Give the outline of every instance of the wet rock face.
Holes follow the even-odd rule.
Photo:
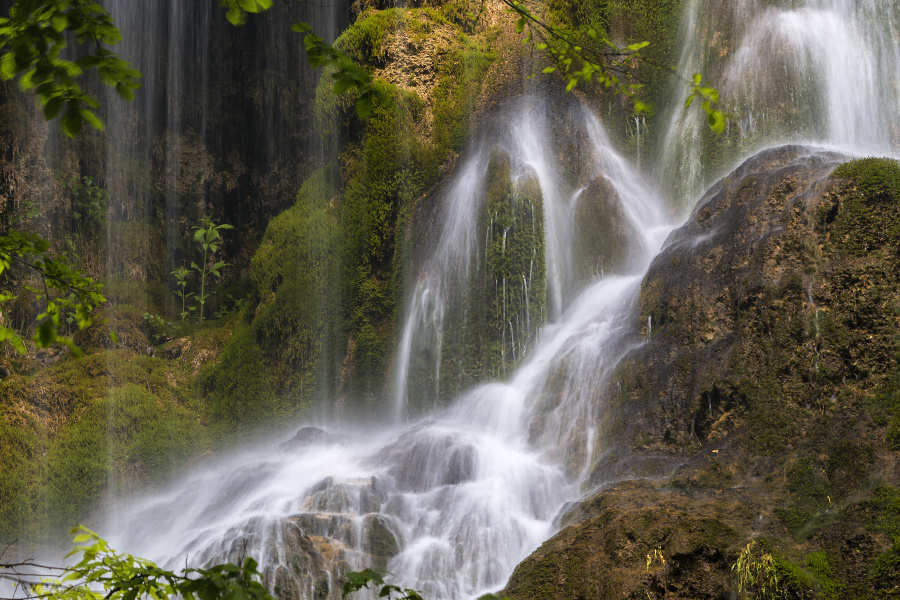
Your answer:
[[[289,452],[302,450],[312,445],[325,445],[340,444],[344,440],[343,436],[330,434],[323,430],[315,427],[308,426],[302,428],[289,440],[279,446],[279,451],[284,452]]]
[[[683,227],[673,233],[643,281],[637,324],[645,343],[625,357],[605,392],[617,408],[604,416],[607,445],[596,454],[591,483],[600,485],[635,477],[652,479],[640,484],[615,483],[562,515],[563,530],[517,568],[506,591],[512,598],[632,597],[719,598],[738,589],[731,567],[751,539],[777,559],[785,588],[796,597],[826,597],[826,590],[875,599],[900,580],[900,395],[897,336],[900,314],[900,167],[896,162],[870,159],[847,163],[847,157],[794,145],[761,152],[711,189]],[[660,547],[668,565],[655,575],[646,558]]]
[[[602,176],[593,180],[581,193],[576,203],[575,233],[575,246],[576,272],[579,279],[586,281],[603,274],[626,271],[630,266],[629,257],[630,240],[638,238],[633,224],[624,212],[617,192],[609,180]]]

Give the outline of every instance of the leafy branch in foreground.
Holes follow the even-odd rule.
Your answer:
[[[45,311],[37,316],[39,323],[34,339],[37,346],[43,348],[58,342],[68,346],[74,355],[80,356],[81,352],[71,339],[60,334],[64,320],[67,324],[75,322],[81,330],[92,323],[92,310],[106,301],[101,292],[103,286],[74,267],[63,257],[59,257],[50,252],[50,243],[35,233],[23,233],[14,230],[0,237],[0,275],[16,263],[26,266],[39,276],[42,287],[24,286],[25,290],[46,301]],[[15,330],[0,323],[0,342],[7,341],[21,354],[27,351],[21,338]],[[16,298],[16,294],[0,290],[0,304]]]
[[[253,558],[246,557],[240,566],[228,563],[202,568],[186,568],[179,572],[162,569],[151,561],[115,551],[94,532],[80,526],[72,530],[76,547],[68,556],[80,554],[81,558],[76,564],[66,567],[45,566],[29,561],[13,563],[0,563],[0,578],[11,581],[19,592],[15,600],[135,600],[139,599],[164,600],[179,598],[186,600],[274,600],[260,582],[261,575]],[[56,574],[51,577],[45,577],[48,571]]]
[[[707,115],[710,129],[717,134],[724,130],[726,115],[717,108],[719,97],[718,92],[708,84],[701,85],[702,75],[695,74],[691,82],[679,76],[674,67],[664,65],[650,59],[640,52],[651,43],[644,41],[620,47],[594,28],[579,31],[555,26],[538,16],[528,7],[528,0],[500,0],[517,16],[516,31],[525,34],[524,43],[537,42],[536,48],[548,52],[554,59],[555,65],[544,68],[543,73],[559,72],[567,81],[566,91],[571,91],[580,84],[588,84],[595,82],[614,94],[622,94],[632,100],[635,113],[652,112],[652,106],[637,99],[637,93],[644,85],[636,78],[634,66],[638,61],[657,69],[668,71],[691,87],[686,108],[696,99],[701,100],[701,106]]]
[[[376,589],[380,588],[378,592],[378,597],[390,600],[425,600],[420,592],[412,589],[399,587],[385,582],[383,576],[390,574],[384,571],[366,569],[358,572],[351,572],[347,574],[342,593],[342,599],[353,593],[365,588],[372,584]],[[492,594],[486,594],[479,597],[478,600],[507,600]]]
[[[105,46],[118,44],[121,40],[121,35],[109,13],[98,3],[92,0],[17,0],[11,7],[7,17],[0,17],[0,50],[5,50],[0,61],[0,77],[6,81],[18,77],[20,85],[24,90],[34,90],[42,103],[45,119],[50,120],[62,114],[62,129],[68,136],[76,136],[85,122],[99,130],[104,127],[94,111],[98,108],[98,101],[80,86],[79,77],[87,70],[96,70],[104,84],[114,87],[121,97],[131,100],[139,84],[140,73]],[[64,58],[64,52],[68,46],[67,33],[73,35],[81,54],[76,59]]]

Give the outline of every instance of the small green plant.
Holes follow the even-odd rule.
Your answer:
[[[191,311],[195,311],[195,307],[187,307],[186,304],[187,300],[194,296],[195,294],[186,292],[187,278],[190,273],[188,269],[182,266],[169,274],[175,276],[177,289],[174,292],[175,296],[181,299],[182,306],[180,315],[183,323]]]
[[[67,179],[60,175],[59,179],[72,196],[73,208],[72,216],[75,221],[77,229],[82,232],[97,231],[105,222],[108,208],[109,194],[106,190],[97,185],[91,177],[86,175],[79,178],[75,176]]]
[[[197,297],[200,307],[200,321],[204,321],[204,306],[210,294],[206,293],[206,280],[209,275],[221,276],[221,269],[228,265],[223,261],[214,262],[210,265],[222,241],[220,231],[234,228],[227,224],[215,224],[211,217],[200,218],[200,224],[194,227],[194,241],[201,245],[203,252],[202,266],[192,261],[191,268],[199,273],[201,280],[201,290]]]
[[[0,275],[14,264],[19,264],[29,269],[40,278],[39,286],[25,285],[21,287],[34,294],[35,298],[45,303],[44,312],[38,315],[36,332],[33,339],[37,347],[44,348],[56,343],[65,344],[76,357],[81,355],[80,350],[69,337],[62,335],[63,322],[76,324],[81,330],[91,324],[93,310],[106,301],[102,294],[103,285],[86,276],[83,271],[74,267],[66,257],[57,255],[50,251],[50,243],[35,233],[26,233],[13,230],[0,237]],[[8,342],[21,354],[26,354],[26,349],[18,332],[0,323],[0,342]],[[0,305],[15,299],[18,294],[0,289]]]
[[[245,298],[236,299],[231,294],[227,294],[228,299],[233,304],[230,310],[225,303],[216,311],[215,315],[217,319],[221,319],[231,313],[241,312],[246,302]]]
[[[143,319],[147,324],[151,337],[158,343],[171,337],[170,333],[174,329],[174,325],[166,320],[161,316],[145,312],[143,315]]]
[[[755,542],[750,542],[742,551],[737,561],[732,566],[732,570],[738,577],[738,592],[745,597],[749,597],[750,591],[755,590],[756,594],[752,597],[763,600],[779,598],[783,596],[783,591],[775,559],[771,553],[759,551],[758,555],[755,551]]]
[[[668,563],[661,548],[657,548],[650,552],[646,556],[646,571],[651,578],[650,585],[662,589],[663,598],[667,597],[668,587]],[[650,590],[645,590],[648,600],[658,597],[658,595],[652,596]]]
[[[385,583],[383,576],[389,574],[383,571],[378,571],[370,569],[366,569],[358,572],[349,572],[343,587],[342,598],[361,589],[368,587],[370,583],[378,587],[380,586],[379,598],[388,598],[388,600],[394,600],[394,594],[396,594],[396,600],[424,600],[420,593],[411,589],[404,589],[397,586]]]
[[[390,600],[425,600],[419,591],[385,583],[383,576],[391,574],[385,571],[366,569],[362,571],[347,573],[342,593],[342,599],[361,589],[368,588],[369,584],[374,584],[376,588],[380,588],[378,597]],[[486,594],[479,597],[478,600],[505,600],[493,594]]]

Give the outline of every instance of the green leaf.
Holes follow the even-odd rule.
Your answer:
[[[73,100],[70,100],[65,114],[62,119],[62,126],[64,133],[70,137],[75,137],[80,131],[83,123],[80,108],[77,102]]]
[[[20,354],[25,355],[26,353],[26,349],[22,340],[14,330],[0,324],[0,341],[8,341]]]
[[[34,338],[34,340],[39,348],[44,348],[48,347],[57,340],[57,332],[51,320],[47,319],[40,324]]]
[[[102,131],[104,127],[102,123],[91,111],[86,109],[81,109],[81,115],[84,120],[96,130]]]
[[[578,78],[572,77],[574,78],[571,78],[567,86],[566,87],[566,92],[570,92],[572,90],[577,86],[578,82]]]
[[[374,100],[370,94],[362,94],[357,100],[355,104],[355,108],[358,118],[365,120],[370,116],[373,110]]]
[[[693,82],[695,86],[699,86],[700,84],[702,79],[702,75],[699,73],[695,73],[693,76]]]
[[[712,131],[717,134],[721,134],[724,130],[726,121],[724,114],[720,111],[713,111],[708,114],[708,118],[709,126]]]
[[[43,109],[45,120],[51,120],[58,116],[65,101],[63,97],[59,96],[54,97],[49,99]]]
[[[551,66],[552,67],[547,67],[542,70],[543,71],[541,72],[546,74],[555,72],[556,68]]]
[[[5,80],[9,80],[16,76],[16,65],[14,55],[12,52],[7,52],[0,60],[0,76]]]

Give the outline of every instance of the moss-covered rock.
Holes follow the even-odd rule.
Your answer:
[[[279,417],[288,417],[309,406],[311,399],[333,384],[340,364],[333,345],[338,337],[340,292],[338,253],[338,221],[340,199],[333,185],[334,171],[323,169],[314,174],[301,188],[295,206],[273,219],[251,264],[251,301],[236,321],[235,333],[227,343],[220,361],[207,367],[201,375],[200,384],[213,418],[224,431],[234,432]]]
[[[652,477],[657,481],[634,490],[622,485],[591,497],[562,519],[569,526],[518,569],[507,590],[513,598],[623,595],[629,597],[668,593],[668,598],[716,598],[738,589],[730,568],[750,538],[760,536],[787,593],[810,598],[879,598],[896,592],[890,578],[897,573],[896,487],[900,482],[893,431],[898,409],[898,352],[900,241],[896,234],[898,164],[893,160],[869,159],[842,164],[844,156],[797,147],[784,147],[759,153],[709,190],[684,227],[673,234],[643,282],[638,323],[646,342],[623,359],[604,394],[615,401],[605,418],[608,444],[598,450],[591,481],[597,484],[626,477]],[[681,562],[682,551],[666,546],[697,531],[693,522],[711,519],[727,524],[729,534],[694,548],[691,562]],[[659,528],[657,540],[622,518],[638,502],[646,504]],[[721,500],[744,494],[745,518],[736,520],[722,512]],[[643,559],[659,545],[670,568],[656,577]],[[671,515],[671,507],[683,502],[688,519]],[[584,534],[593,553],[576,551]],[[645,487],[671,489],[676,499]],[[666,592],[657,585],[667,576]]]
[[[152,356],[124,347],[85,354],[84,358],[61,357],[48,367],[35,366],[0,380],[0,532],[31,542],[61,541],[74,524],[88,520],[110,498],[160,480],[212,446],[214,433],[207,413],[196,394],[193,379],[203,363],[215,360],[230,332],[223,329],[206,329],[197,332],[182,351],[172,356]]]
[[[636,239],[637,233],[633,223],[623,210],[616,188],[606,178],[601,176],[591,182],[579,195],[575,209],[574,251],[576,276],[581,280],[587,281],[599,275],[625,271],[631,266],[629,262],[631,246],[631,240]]]

